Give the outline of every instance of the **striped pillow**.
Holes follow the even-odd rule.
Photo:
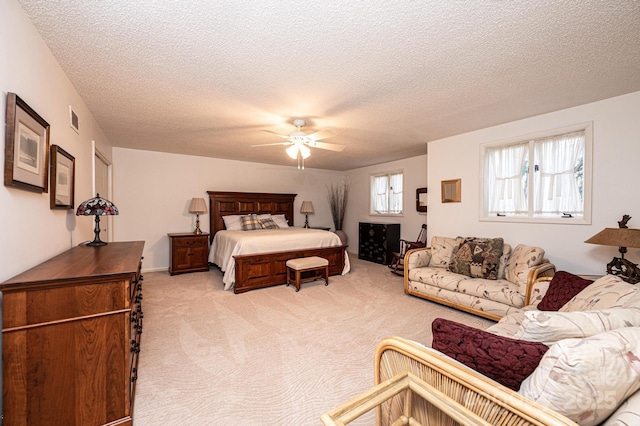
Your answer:
[[[256,214],[250,214],[252,215],[242,216],[240,219],[243,231],[252,230],[262,229],[261,223]]]

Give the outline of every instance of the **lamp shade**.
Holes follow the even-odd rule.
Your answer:
[[[584,242],[588,243],[611,246],[624,247],[640,248],[640,229],[624,228],[606,228]]]
[[[205,201],[203,198],[192,198],[189,208],[189,213],[207,213],[207,209]]]
[[[303,202],[300,209],[300,213],[308,214],[310,213],[314,213],[314,210],[313,205],[311,201],[303,201]]]
[[[92,198],[81,203],[78,207],[76,213],[77,216],[88,216],[93,215],[97,216],[110,215],[118,215],[119,213],[117,208],[112,202],[101,197],[98,193],[96,197]]]

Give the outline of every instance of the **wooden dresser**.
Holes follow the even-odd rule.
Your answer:
[[[144,242],[117,242],[98,247],[78,246],[0,284],[2,295],[2,335],[3,417],[5,425],[132,425],[132,415],[142,323],[141,261]]]
[[[358,258],[369,261],[386,265],[389,265],[393,257],[393,252],[400,252],[400,224],[396,223],[375,223],[359,222],[359,235]]]

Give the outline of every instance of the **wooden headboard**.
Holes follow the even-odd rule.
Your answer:
[[[222,217],[228,215],[244,215],[253,213],[260,214],[284,214],[290,226],[294,226],[293,206],[295,198],[297,194],[284,194],[262,193],[207,191],[210,199],[210,226],[211,240],[218,231],[226,229]]]

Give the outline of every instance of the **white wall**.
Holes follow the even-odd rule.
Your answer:
[[[192,232],[195,226],[195,215],[187,212],[192,197],[204,197],[209,209],[209,202],[206,191],[226,191],[292,193],[297,194],[294,206],[294,225],[304,226],[304,215],[299,213],[302,202],[308,200],[313,202],[315,213],[309,216],[310,226],[333,227],[327,196],[327,187],[332,183],[341,181],[345,173],[307,168],[302,171],[292,167],[136,150],[120,148],[114,148],[114,203],[119,209],[120,215],[114,218],[114,236],[116,241],[131,240],[146,240],[143,267],[147,270],[159,270],[169,268],[169,246],[167,233]],[[209,233],[209,215],[200,215],[201,229]]]
[[[80,97],[16,0],[1,0],[0,5],[0,117],[0,137],[5,137],[6,92],[14,92],[51,125],[50,143],[58,145],[76,158],[75,205],[91,197],[92,185],[92,140],[96,141],[99,149],[107,157],[111,157],[111,146],[97,125]],[[74,210],[50,210],[49,205],[49,193],[35,193],[1,185],[0,190],[0,281],[7,279],[41,262],[82,242],[93,238],[93,218],[76,218]],[[70,104],[79,117],[80,134],[76,133],[69,125],[69,108]],[[4,168],[4,150],[0,150],[0,163]]]
[[[630,94],[505,124],[432,142],[428,146],[429,213],[428,217],[429,235],[504,237],[507,243],[536,245],[544,248],[549,259],[560,269],[575,273],[600,274],[606,272],[606,264],[615,256],[619,256],[617,248],[585,244],[585,240],[606,227],[617,227],[617,222],[625,213],[633,216],[628,226],[640,229],[640,191],[637,183],[640,163],[640,91]],[[480,144],[585,122],[592,121],[594,126],[593,159],[592,225],[562,225],[479,222],[479,212]],[[440,181],[462,178],[462,203],[441,203]],[[627,258],[634,262],[640,261],[640,249],[630,249]]]
[[[422,224],[427,223],[427,217],[432,207],[428,205],[428,214],[417,212],[415,199],[416,189],[427,187],[427,154],[410,158],[352,170],[347,173],[347,179],[350,183],[349,197],[345,215],[344,229],[349,239],[349,252],[358,253],[358,222],[400,223],[401,238],[409,240],[416,240]],[[403,209],[404,213],[402,217],[385,217],[373,216],[369,215],[370,199],[370,175],[394,170],[403,170],[404,174],[403,181]]]

